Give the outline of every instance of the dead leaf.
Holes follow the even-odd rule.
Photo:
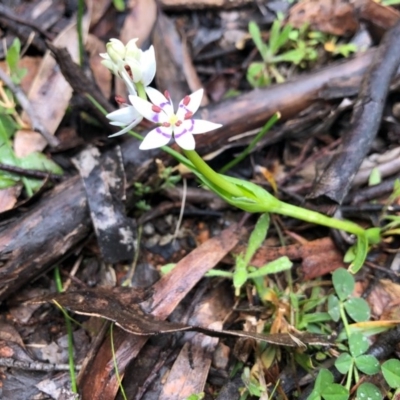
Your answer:
[[[28,96],[34,111],[43,125],[53,136],[65,113],[66,109],[72,96],[72,89],[65,79],[52,55],[48,51],[43,59],[36,77],[31,86]],[[61,32],[53,42],[55,46],[63,47],[67,48],[75,62],[79,61],[78,48],[78,41],[76,25],[76,21],[73,21]],[[90,8],[91,2],[88,2],[88,10],[83,19],[83,30],[85,37],[89,28],[90,18]],[[36,139],[39,151],[43,150],[47,144],[46,140],[41,137]],[[19,153],[24,152],[15,145],[15,151]],[[25,112],[22,118],[27,119]]]
[[[4,212],[5,211],[10,210],[14,207],[17,202],[17,200],[22,188],[22,185],[17,185],[3,189],[0,189],[0,213]]]
[[[345,0],[305,0],[298,3],[291,8],[289,14],[288,23],[296,28],[301,28],[305,23],[309,24],[312,29],[341,36],[345,35],[347,36],[355,33],[359,25],[354,12],[354,6]]]

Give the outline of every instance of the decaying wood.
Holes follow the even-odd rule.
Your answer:
[[[342,150],[335,155],[317,182],[308,198],[316,202],[332,204],[341,204],[347,194],[355,175],[368,152],[381,124],[381,120],[390,84],[399,67],[400,61],[400,54],[397,50],[400,46],[400,21],[388,31],[373,58],[370,66],[364,75],[357,101],[354,107],[351,123],[348,133],[343,136],[342,145]]]

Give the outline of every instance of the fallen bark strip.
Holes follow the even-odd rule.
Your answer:
[[[391,81],[395,75],[400,63],[400,20],[394,27],[387,32],[374,56],[371,64],[362,81],[358,99],[354,107],[350,129],[343,137],[342,144],[342,151],[335,155],[317,182],[314,188],[308,197],[317,203],[341,204],[349,190],[354,177],[368,152],[380,126],[383,110]]]
[[[46,271],[91,231],[91,225],[85,192],[80,179],[76,177],[59,185],[37,203],[23,216],[3,228],[0,239],[0,302],[25,284]],[[370,51],[353,59],[334,64],[314,73],[301,75],[296,80],[261,90],[255,90],[230,100],[203,108],[200,112],[204,119],[222,123],[224,127],[215,134],[199,135],[197,139],[197,148],[200,155],[220,147],[231,136],[262,126],[272,114],[279,110],[286,119],[305,109],[315,102],[320,101],[319,93],[326,86],[334,87],[335,83],[342,88],[344,81],[351,81],[352,86],[356,91],[362,75],[371,61],[374,52]],[[125,142],[122,148],[125,169],[128,182],[139,181],[146,172],[146,165],[152,162],[153,157],[160,156],[161,152],[157,151],[142,152],[138,150],[138,142],[133,139]],[[88,93],[87,79],[85,80],[81,71],[79,78],[74,80],[71,73],[67,79],[71,79],[70,86],[76,86],[80,93]]]

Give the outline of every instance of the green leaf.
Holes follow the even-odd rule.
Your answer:
[[[334,378],[332,373],[328,370],[323,368],[319,372],[315,383],[314,390],[316,390],[320,393],[322,393],[323,389],[328,385],[332,384],[334,382]]]
[[[271,80],[266,69],[265,63],[261,62],[254,62],[249,65],[246,75],[246,78],[251,86],[255,88],[260,87],[268,86],[270,84]]]
[[[347,353],[342,353],[335,361],[335,367],[337,368],[340,373],[345,374],[349,371],[352,366],[353,362],[353,358]]]
[[[19,162],[18,163],[20,167],[27,169],[32,169],[37,170],[44,171],[56,174],[62,174],[63,170],[55,163],[44,155],[43,153],[33,152],[23,158],[18,158]]]
[[[287,256],[283,256],[278,259],[266,264],[260,268],[253,272],[249,273],[249,278],[255,278],[263,276],[274,273],[282,272],[282,271],[290,269],[293,264],[292,263]]]
[[[172,271],[175,268],[176,264],[177,263],[170,263],[163,265],[160,269],[160,271],[161,275],[165,275]]]
[[[362,234],[364,235],[358,235],[357,240],[356,248],[355,257],[352,263],[349,268],[349,271],[354,274],[358,272],[362,267],[366,258],[368,251],[368,238],[366,234]]]
[[[391,388],[395,389],[400,388],[400,361],[396,359],[390,359],[383,363],[381,367],[382,369],[382,373],[386,381]]]
[[[324,400],[348,400],[349,397],[349,393],[347,389],[343,386],[335,383],[331,385],[326,387],[323,392],[322,396]]]
[[[350,335],[349,340],[349,347],[350,353],[354,358],[358,357],[363,354],[367,351],[370,345],[368,340],[366,336],[360,333],[354,333]]]
[[[356,251],[356,245],[353,245],[349,247],[345,253],[343,260],[346,263],[351,263],[355,259]]]
[[[328,312],[332,319],[332,320],[336,322],[339,321],[340,317],[340,304],[339,300],[336,296],[331,294],[328,298]]]
[[[11,138],[19,127],[17,123],[15,121],[10,115],[4,114],[0,114],[0,119],[3,125],[4,131],[5,134],[7,138]],[[0,140],[0,145],[2,144],[2,140]]]
[[[314,312],[316,313],[306,314],[301,318],[301,323],[307,325],[311,323],[318,323],[330,321],[332,318],[330,314],[329,313],[319,312]]]
[[[125,10],[125,4],[124,0],[113,0],[113,4],[117,11],[121,12]]]
[[[326,400],[348,400],[349,394],[346,388],[338,384],[333,383],[334,381],[333,374],[329,371],[325,369],[321,369],[317,377],[315,384],[314,389],[310,395],[306,400],[320,399],[321,397]]]
[[[271,55],[275,55],[277,52],[279,48],[279,41],[280,31],[282,23],[279,19],[276,19],[273,23],[270,30],[269,42],[269,46]]]
[[[7,50],[6,61],[11,72],[11,74],[18,70],[18,64],[20,57],[20,50],[21,44],[19,39],[15,38],[12,44]]]
[[[375,384],[365,382],[360,385],[357,389],[357,394],[356,398],[358,399],[377,400],[382,400],[382,395],[378,388],[374,385]]]
[[[255,253],[260,247],[264,241],[266,237],[269,228],[270,220],[269,214],[265,213],[260,216],[255,226],[255,227],[250,236],[244,259],[246,266],[250,262]]]
[[[378,373],[380,369],[380,365],[378,361],[375,356],[364,354],[356,358],[355,361],[356,366],[359,370],[365,374],[369,375],[373,375]]]
[[[346,298],[352,294],[355,285],[354,278],[348,271],[343,268],[338,268],[332,275],[332,279],[333,285],[338,296],[340,300],[344,301]]]
[[[305,55],[305,51],[302,49],[294,49],[274,57],[274,62],[289,62],[293,63],[297,65],[304,59]]]
[[[240,288],[245,284],[248,279],[247,265],[241,255],[239,255],[238,257],[237,255],[235,269],[233,273],[233,284],[236,289],[236,295],[238,296],[240,292]]]
[[[361,322],[368,321],[370,318],[370,309],[368,304],[364,299],[360,298],[351,298],[344,303],[344,307],[348,315],[356,322]]]
[[[252,21],[250,21],[248,26],[249,32],[260,54],[263,59],[265,58],[268,51],[268,48],[264,42],[263,43],[261,32],[256,22]]]
[[[374,167],[376,168],[373,168],[370,174],[368,181],[368,186],[373,186],[378,184],[382,182],[381,174],[378,168]]]
[[[5,174],[0,173],[0,189],[5,189],[9,187],[15,186],[20,180],[19,178],[5,175]]]
[[[271,46],[271,50],[272,54],[274,54],[289,41],[289,37],[293,29],[289,24],[288,24],[284,26],[280,33],[276,42],[276,51],[273,51]]]

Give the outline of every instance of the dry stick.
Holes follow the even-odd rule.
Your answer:
[[[363,78],[357,101],[354,108],[349,131],[343,137],[342,146],[343,150],[335,155],[318,181],[308,198],[317,203],[327,203],[331,205],[341,204],[349,190],[354,177],[368,152],[379,129],[383,110],[391,81],[395,75],[400,64],[400,20],[385,35],[373,58],[372,62]]]
[[[11,79],[4,70],[0,68],[0,78],[16,97],[18,102],[25,111],[29,117],[32,125],[32,129],[42,135],[51,147],[58,147],[59,143],[58,139],[51,135],[45,126],[43,126],[35,112],[32,107],[29,100],[21,88],[13,83]]]
[[[0,5],[0,25],[8,29],[21,39],[22,42],[29,42],[32,31],[32,23],[30,27],[20,22],[15,22],[15,13],[13,13],[11,9],[3,5]],[[44,40],[40,39],[39,35],[35,35],[30,43],[43,54],[47,49]]]
[[[5,171],[27,177],[31,178],[42,179],[50,178],[52,180],[56,181],[60,181],[62,178],[62,176],[44,171],[36,170],[30,170],[19,167],[14,166],[0,163],[0,170]]]
[[[15,360],[10,358],[0,357],[0,366],[4,367],[24,370],[31,371],[47,371],[45,372],[54,371],[69,371],[69,364],[51,364],[40,362],[33,361],[31,362]],[[79,365],[75,365],[76,370],[80,370],[81,366]]]

